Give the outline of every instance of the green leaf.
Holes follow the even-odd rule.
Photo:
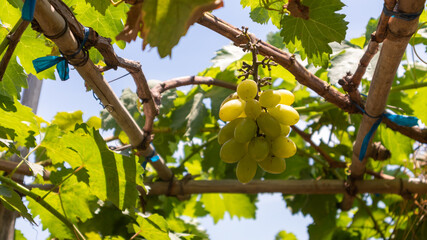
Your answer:
[[[84,222],[93,217],[93,213],[98,206],[97,203],[98,199],[92,194],[90,192],[89,188],[86,183],[78,181],[76,176],[71,176],[61,184],[59,193],[53,192],[49,193],[45,199],[49,204],[63,214],[73,223],[76,224]],[[49,212],[33,200],[30,200],[29,208],[40,216],[43,226],[49,226],[49,231],[56,236],[60,237],[59,233],[66,230],[60,228],[60,232],[56,233],[50,229],[52,228],[51,221],[61,222]],[[46,190],[31,190],[40,196],[45,196],[47,192]],[[60,226],[56,222],[54,226]],[[47,221],[50,224],[46,224]]]
[[[86,0],[86,3],[88,3],[96,9],[100,14],[105,15],[106,11],[111,4],[111,1],[109,0]]]
[[[302,3],[309,7],[309,19],[307,20],[301,18],[284,15],[281,23],[283,27],[281,34],[287,44],[291,43],[295,44],[299,41],[301,41],[301,47],[297,50],[302,50],[303,49],[309,60],[311,62],[316,66],[321,66],[326,67],[329,56],[332,52],[332,50],[328,44],[332,42],[336,42],[340,43],[345,37],[348,23],[344,19],[345,15],[336,13],[337,11],[341,10],[344,5],[340,0],[306,0]],[[302,55],[302,59],[306,58]]]
[[[225,204],[220,194],[203,194],[200,200],[204,205],[205,209],[210,212],[210,216],[213,218],[214,223],[216,223],[225,216],[224,215],[224,214],[226,210]]]
[[[269,22],[270,17],[269,17],[267,9],[266,9],[262,7],[258,7],[254,9],[250,12],[250,17],[253,21],[261,24],[265,24]]]
[[[413,140],[405,136],[398,132],[385,127],[381,125],[380,130],[381,141],[385,147],[391,151],[391,157],[388,164],[407,165],[410,160],[410,155],[413,151],[412,146],[414,142]]]
[[[181,37],[185,35],[189,27],[206,11],[210,11],[222,6],[222,1],[210,0],[182,0],[178,1],[160,0],[145,0],[142,4],[141,12],[136,16],[129,14],[126,26],[132,22],[137,22],[135,25],[139,26],[140,17],[142,16],[142,23],[141,35],[143,39],[143,49],[149,44],[152,47],[157,47],[161,58],[171,55],[171,50],[179,41]],[[117,38],[129,41],[134,37],[122,37],[127,34],[122,34]],[[140,30],[138,27],[136,31]]]
[[[189,113],[186,117],[185,119],[187,120],[186,131],[184,135],[184,137],[188,137],[190,139],[195,136],[196,133],[198,133],[204,122],[204,119],[207,115],[207,110],[203,102],[204,97],[204,93],[196,93],[194,97],[193,103],[191,109]]]
[[[331,64],[328,70],[328,74],[329,80],[331,84],[337,84],[338,80],[345,76],[347,72],[354,72],[357,67],[356,63],[358,62],[365,52],[365,51],[353,45],[350,42],[344,41],[341,44],[335,43],[330,44],[333,50],[332,58],[330,62]],[[379,55],[375,55],[368,65],[363,78],[372,79],[378,59]]]
[[[215,223],[224,217],[224,212],[228,211],[231,217],[236,216],[240,219],[241,217],[246,218],[254,218],[256,208],[254,204],[247,195],[239,194],[203,194],[200,200],[204,205],[206,210],[209,211]]]
[[[82,162],[78,153],[75,151],[67,147],[67,143],[63,141],[62,137],[63,133],[57,125],[50,125],[47,129],[43,140],[40,145],[46,149],[46,155],[51,159],[53,164],[63,164],[61,163],[66,162],[74,168],[81,166]]]
[[[14,140],[18,145],[23,146],[32,146],[32,143],[34,143],[34,136],[39,133],[39,127],[37,118],[34,114],[31,109],[23,105],[15,100],[13,106],[9,106],[8,108],[0,107],[0,127],[7,128],[5,129],[0,128],[0,136],[11,134],[7,132],[7,129],[13,129],[15,136],[9,136],[12,138],[8,140]]]
[[[4,186],[5,185],[0,185],[0,196],[7,197],[7,198],[11,198],[12,196],[12,192],[13,190],[8,187]]]
[[[241,0],[240,3],[244,9],[246,6],[251,8],[250,16],[253,21],[263,24],[269,22],[267,21],[271,19],[273,25],[280,29],[281,27],[280,23],[283,13],[283,5],[287,3],[287,0],[279,1],[271,1],[249,0]]]
[[[73,11],[76,15],[77,20],[81,22],[85,26],[92,27],[96,31],[102,36],[112,38],[112,44],[116,43],[119,47],[123,49],[126,45],[126,43],[122,41],[116,41],[114,37],[123,29],[123,22],[126,18],[126,12],[129,7],[125,4],[120,4],[115,8],[111,3],[106,9],[103,14],[103,7],[97,6],[95,3],[96,9],[92,6],[85,2],[87,0],[66,0],[65,3],[69,6],[75,6]],[[91,1],[91,5],[95,2],[101,2],[99,1]],[[100,0],[105,1],[107,0]]]
[[[14,236],[15,234],[14,239],[15,240],[26,240],[25,236],[24,236],[20,230],[16,229],[15,230]]]
[[[427,105],[427,100],[426,96],[427,92],[427,88],[420,88],[417,90],[417,94],[413,97],[413,99],[411,102],[412,108],[414,112],[414,115],[418,118],[425,124],[427,124],[427,111],[424,110]]]
[[[281,231],[275,236],[275,240],[297,240],[296,236],[292,233],[289,233],[283,230]]]
[[[113,152],[108,149],[103,139],[97,130],[90,129],[86,129],[83,124],[82,127],[73,132],[65,134],[62,138],[63,144],[77,153],[83,164],[88,171],[89,177],[89,183],[91,192],[104,201],[109,200],[113,202],[117,207],[123,210],[127,208],[134,208],[138,194],[136,187],[137,177],[137,171],[141,173],[142,169],[134,157],[127,157]],[[72,165],[73,168],[78,167]]]
[[[16,211],[17,212],[31,223],[35,223],[31,214],[30,214],[22,201],[21,196],[16,192],[14,190],[1,185],[0,186],[0,204],[12,211]]]
[[[235,215],[238,219],[243,218],[255,218],[255,214],[256,208],[255,204],[253,203],[247,195],[241,194],[222,194],[226,209],[229,213],[232,219]]]
[[[283,49],[285,46],[284,42],[283,44],[283,39],[280,35],[280,32],[271,32],[267,34],[267,42],[272,45],[280,49]]]
[[[134,231],[148,240],[166,240],[170,239],[169,237],[168,226],[166,220],[161,216],[157,214],[154,214],[148,217],[138,216],[136,220],[138,225],[134,224],[133,223],[133,227]]]
[[[19,58],[19,62],[25,70],[26,73],[30,73],[35,75],[39,79],[55,79],[54,73],[55,69],[53,67],[39,73],[35,71],[32,61],[37,58],[46,56],[52,54],[52,48],[44,37],[37,32],[28,27],[22,36],[18,45],[15,51],[15,55]]]
[[[82,120],[83,112],[79,110],[72,113],[64,112],[58,112],[55,116],[52,122],[52,124],[53,124],[57,125],[60,129],[64,131],[68,131],[73,130],[76,124],[84,123],[83,122],[83,118]]]
[[[63,222],[58,220],[58,219],[42,206],[35,200],[31,198],[27,198],[28,202],[29,202],[28,207],[31,211],[34,216],[39,216],[44,230],[49,228],[49,231],[52,235],[62,239],[73,239],[75,236],[70,230]],[[58,210],[62,215],[63,213],[59,197],[57,193],[52,192],[43,199],[48,203],[54,208]],[[37,189],[32,189],[32,192],[40,196],[43,196],[48,192],[43,190]],[[76,205],[72,205],[71,208],[76,208]]]
[[[28,88],[27,77],[25,73],[24,74],[24,69],[18,64],[15,57],[12,57],[8,65],[2,80],[0,82],[0,95],[2,95],[11,99],[12,99],[16,98],[20,100],[21,96],[20,94],[23,88]]]
[[[366,39],[364,36],[362,36],[358,38],[354,38],[350,40],[350,43],[355,45],[362,49],[363,49]]]
[[[212,68],[216,74],[207,74],[209,69],[205,70],[205,73],[200,75],[206,76],[210,76],[214,78],[215,78],[218,73],[215,69],[218,66],[220,71],[224,71],[230,64],[241,59],[246,53],[240,48],[232,44],[229,44],[220,49],[220,50],[216,51],[216,56],[210,61],[213,63]],[[219,79],[222,80],[227,80],[225,79]]]

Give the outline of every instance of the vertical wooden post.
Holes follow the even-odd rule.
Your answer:
[[[377,120],[376,116],[380,116],[384,112],[390,89],[404,53],[411,37],[415,32],[418,26],[418,18],[410,21],[404,20],[393,16],[389,21],[388,27],[387,36],[383,43],[382,47],[373,78],[370,86],[369,93],[365,107],[367,114],[364,114],[356,139],[353,150],[351,170],[351,180],[361,179],[365,171],[365,167],[368,159],[365,156],[361,162],[359,156],[363,140]],[[425,0],[400,0],[398,7],[398,11],[404,13],[416,13],[423,9]],[[341,206],[342,210],[349,210],[352,206],[354,198],[350,194],[346,194]],[[371,145],[371,139],[368,145],[368,152]]]
[[[28,82],[28,88],[24,90],[22,99],[21,103],[26,106],[30,107],[35,114],[37,111],[38,105],[42,84],[42,83],[35,75],[30,74],[27,78]],[[8,210],[4,206],[0,205],[0,240],[14,240],[15,225],[15,221],[18,216],[18,212]],[[14,178],[22,182],[24,178],[24,175],[16,174],[15,173]],[[28,148],[20,148],[21,155],[24,156],[28,153]],[[10,160],[12,161],[19,162],[20,160],[19,156],[13,155]]]

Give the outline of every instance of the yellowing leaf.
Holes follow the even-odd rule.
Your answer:
[[[115,38],[129,42],[135,39],[139,30],[143,39],[143,49],[149,44],[152,47],[157,47],[160,56],[164,57],[171,54],[171,49],[178,43],[180,38],[185,35],[189,27],[201,17],[204,12],[213,10],[223,6],[222,0],[145,0],[143,3],[133,6],[128,13],[128,18],[126,22],[125,29]]]

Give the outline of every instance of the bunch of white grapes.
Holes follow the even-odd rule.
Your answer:
[[[219,115],[220,119],[228,123],[218,132],[218,141],[221,146],[220,157],[225,163],[233,163],[238,162],[236,170],[236,174],[239,181],[243,183],[247,183],[252,180],[256,173],[257,166],[260,166],[264,171],[275,174],[282,173],[286,168],[285,158],[293,156],[296,152],[296,146],[294,142],[287,137],[290,131],[290,126],[296,124],[299,120],[299,114],[294,108],[290,106],[294,101],[294,96],[289,90],[266,90],[259,93],[257,83],[249,79],[241,82],[237,87],[237,93],[233,93],[224,100],[220,108]]]

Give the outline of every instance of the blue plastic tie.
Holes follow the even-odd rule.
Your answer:
[[[400,115],[389,113],[384,113],[379,116],[373,116],[369,115],[366,111],[357,104],[353,102],[354,105],[364,114],[372,118],[377,118],[378,120],[374,123],[369,131],[365,136],[362,142],[362,144],[359,155],[359,161],[363,161],[364,158],[366,153],[369,142],[372,136],[377,129],[379,125],[382,121],[384,117],[397,124],[401,126],[410,127],[416,126],[418,123],[418,118],[413,116],[408,116]]]
[[[398,18],[403,20],[410,21],[414,20],[419,17],[422,13],[424,9],[422,9],[418,12],[414,13],[406,13],[390,10],[389,11],[384,3],[383,10],[384,14],[387,16],[394,18]]]
[[[63,56],[44,56],[46,57],[41,57],[36,59],[32,61],[35,69],[37,73],[38,73],[47,69],[55,65],[61,80],[65,81],[69,79],[69,72],[68,59]],[[85,27],[84,38],[77,51],[71,55],[67,55],[68,58],[72,58],[76,56],[83,48],[89,36],[89,28]]]
[[[22,19],[28,21],[32,21],[34,17],[34,9],[35,11],[36,0],[26,0],[23,6],[22,11]]]
[[[144,161],[141,165],[144,169],[145,171],[147,163],[150,162],[155,162],[159,160],[160,158],[158,154],[157,154],[155,150],[153,150],[153,152],[148,156],[146,156]]]

